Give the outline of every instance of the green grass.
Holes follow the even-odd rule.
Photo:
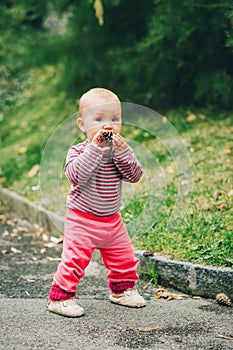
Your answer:
[[[158,196],[154,211],[156,215],[155,223],[144,233],[136,233],[131,225],[130,232],[135,248],[144,249],[159,253],[173,259],[183,260],[210,265],[233,267],[232,253],[233,249],[232,236],[233,225],[232,220],[233,215],[232,206],[232,168],[233,160],[232,153],[233,145],[232,136],[233,132],[232,119],[232,113],[224,113],[196,111],[192,113],[183,109],[173,111],[167,114],[167,118],[174,126],[182,138],[191,157],[194,177],[191,202],[187,212],[179,226],[172,230],[168,230],[168,222],[177,198],[177,185],[179,180],[177,175],[175,162],[165,147],[148,132],[128,126],[122,128],[124,136],[151,151],[164,173],[164,188],[162,188],[163,200]],[[17,103],[6,109],[0,123],[1,137],[0,182],[4,186],[24,195],[29,199],[40,203],[39,180],[39,171],[33,176],[29,176],[29,172],[34,165],[40,164],[42,153],[48,139],[59,124],[68,117],[76,112],[75,102],[65,95],[65,93],[57,89],[57,84],[59,80],[59,67],[48,66],[43,69],[31,71],[25,89],[21,93]],[[145,178],[138,184],[125,187],[123,201],[125,206],[121,212],[126,224],[130,224],[135,218],[139,217],[148,200],[147,183]],[[150,179],[156,183],[158,179],[154,174],[153,164],[149,160],[147,169]],[[64,194],[68,191],[67,183],[63,177],[62,184]],[[60,211],[55,203],[50,209]],[[139,155],[146,161],[147,153]],[[156,197],[156,192],[151,194]]]
[[[233,225],[232,216],[233,218],[232,201],[233,196],[232,169],[233,160],[232,153],[233,146],[232,135],[233,131],[232,120],[232,115],[227,115],[219,120],[214,116],[196,115],[196,119],[192,122],[187,122],[186,116],[173,113],[167,117],[177,128],[185,142],[191,156],[194,174],[194,183],[191,202],[187,212],[180,225],[172,231],[167,230],[167,223],[170,217],[173,206],[177,196],[177,190],[174,185],[177,177],[175,173],[170,173],[170,178],[166,188],[166,203],[155,225],[143,235],[134,235],[133,240],[135,247],[161,253],[171,258],[212,265],[233,267],[233,242],[232,237]],[[123,212],[123,216],[132,218],[140,211],[140,202],[136,198]],[[160,160],[165,172],[174,164],[166,156]],[[141,205],[142,211],[143,203]]]

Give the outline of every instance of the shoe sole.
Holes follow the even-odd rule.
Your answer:
[[[80,317],[84,315],[84,310],[81,314],[77,315],[69,315],[62,313],[58,312],[55,310],[51,309],[48,307],[47,306],[47,310],[52,313],[62,316],[72,318],[76,318]]]
[[[110,300],[111,302],[118,305],[127,307],[132,308],[141,308],[146,306],[146,304],[140,305],[129,305],[121,303],[118,303],[118,302],[111,299]]]

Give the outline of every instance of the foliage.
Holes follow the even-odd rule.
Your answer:
[[[127,0],[102,0],[84,1],[62,0],[58,2],[53,0],[43,0],[39,2],[34,0],[5,0],[0,3],[1,18],[0,27],[2,35],[0,41],[0,74],[5,82],[10,76],[20,80],[19,75],[25,74],[29,67],[60,63],[63,73],[59,86],[73,97],[77,97],[92,86],[104,86],[116,91],[122,100],[135,102],[158,109],[186,105],[212,105],[224,108],[232,108],[233,76],[232,58],[233,36],[233,5],[231,0],[218,1],[172,0],[163,1],[159,0]]]
[[[75,4],[71,1],[65,0],[66,5],[72,6],[72,14],[70,18],[68,34],[65,40],[64,71],[63,85],[77,96],[92,86],[106,86],[118,92],[122,99],[152,106],[157,108],[161,106],[175,106],[184,104],[209,105],[217,105],[223,108],[231,108],[233,87],[232,47],[233,35],[232,31],[233,25],[232,16],[233,6],[231,1],[204,1],[185,0],[181,2],[177,0],[172,0],[164,2],[159,0],[133,1],[112,1],[108,0],[102,1],[104,5],[104,24],[100,27],[95,17],[91,2],[86,1]]]

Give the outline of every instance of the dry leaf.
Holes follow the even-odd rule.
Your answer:
[[[9,236],[9,231],[5,230],[2,234],[2,236],[3,238]]]
[[[60,243],[60,238],[59,238],[52,236],[50,237],[50,241],[57,244]]]
[[[51,242],[47,242],[49,243],[45,243],[43,246],[47,248],[53,248],[57,246],[57,243]]]
[[[22,252],[22,251],[17,249],[13,247],[11,247],[10,250],[12,253],[17,254],[21,254]]]
[[[41,165],[38,164],[34,165],[28,173],[28,177],[33,177],[38,173],[40,166]]]
[[[230,146],[227,144],[224,146],[224,153],[226,154],[230,154],[231,152]]]
[[[42,239],[44,242],[48,242],[49,240],[49,238],[47,234],[43,233],[42,234]]]
[[[165,289],[161,288],[157,290],[156,295],[157,298],[162,298],[168,300],[166,301],[175,300],[182,299],[182,296],[180,295],[175,294],[168,292],[164,292],[164,290]]]
[[[213,151],[213,147],[212,146],[208,146],[207,148],[206,146],[206,150],[210,152]]]
[[[14,222],[10,220],[6,220],[5,224],[11,226],[15,226]]]
[[[149,251],[144,251],[143,254],[143,256],[147,257],[150,256],[154,256],[154,253]]]
[[[14,237],[12,238],[17,237],[20,235],[16,232],[12,232],[10,235],[10,237]]]
[[[1,251],[3,253],[1,254],[7,255],[11,255],[10,251],[5,249]]]
[[[4,220],[8,219],[6,218],[10,216],[7,214],[3,214],[1,215],[0,216],[0,220],[4,221]]]
[[[28,230],[28,228],[26,227],[17,226],[18,231],[22,231],[27,232]]]
[[[216,208],[221,210],[222,209],[227,207],[227,206],[224,202],[220,202],[214,206],[216,207]]]
[[[224,339],[229,340],[233,340],[233,337],[226,336],[222,335],[218,335],[215,337]]]
[[[207,117],[203,114],[200,114],[199,116],[201,120],[205,120],[206,118]]]
[[[102,1],[100,0],[95,0],[93,5],[95,10],[95,16],[97,17],[99,24],[100,25],[102,26],[104,22],[103,17],[104,12],[103,7]]]
[[[192,113],[191,113],[187,116],[186,120],[189,122],[193,122],[192,121],[196,120],[196,115]]]
[[[60,262],[61,260],[61,258],[59,258],[47,257],[48,260],[54,262]]]
[[[158,328],[154,327],[150,327],[152,328],[148,328],[135,330],[135,332],[152,332],[158,330]]]
[[[7,180],[6,177],[0,177],[0,183],[2,183],[6,181]]]
[[[164,297],[163,292],[158,292],[160,293],[156,293],[156,297],[159,298],[163,298]]]
[[[214,197],[214,198],[218,199],[223,193],[222,191],[218,190],[216,191],[215,191],[213,195]]]
[[[43,236],[44,232],[43,234],[43,231],[36,231],[34,234],[35,237],[39,237]],[[42,238],[43,240],[43,237]]]
[[[21,146],[23,147],[19,147],[18,152],[21,154],[23,154],[27,152],[27,147],[25,146]]]
[[[174,300],[182,299],[182,297],[178,295],[174,294],[171,295],[166,299],[167,301]]]

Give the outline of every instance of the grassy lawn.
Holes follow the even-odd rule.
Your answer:
[[[169,112],[166,116],[178,132],[184,143],[192,160],[193,174],[193,186],[191,202],[185,215],[179,226],[170,231],[166,227],[177,198],[177,181],[176,164],[164,146],[148,133],[128,127],[123,128],[123,135],[137,143],[153,154],[159,167],[164,171],[164,200],[153,210],[158,211],[154,225],[143,234],[137,233],[131,228],[130,232],[135,248],[150,250],[172,258],[210,265],[233,267],[232,253],[233,249],[232,236],[233,224],[232,220],[233,214],[232,205],[233,195],[232,172],[233,159],[232,155],[233,145],[232,135],[233,131],[233,113],[218,113],[201,111],[188,111],[183,109]],[[45,70],[35,70],[31,72],[28,84],[21,95],[20,102],[7,109],[0,123],[1,135],[0,182],[2,186],[7,187],[19,193],[36,202],[40,202],[39,179],[39,167],[43,150],[49,137],[61,122],[76,112],[75,101],[69,100],[65,94],[56,88],[58,79],[59,70],[48,66]],[[148,194],[146,190],[146,183],[145,179],[139,184],[135,185],[135,191],[126,186],[123,201],[126,205],[122,210],[122,214],[127,225],[140,214],[148,200]],[[67,182],[63,177],[62,184],[64,194],[68,192]],[[150,175],[154,183],[158,180],[153,171],[153,166]],[[55,204],[50,209],[59,211]],[[147,158],[146,151],[141,157]]]

